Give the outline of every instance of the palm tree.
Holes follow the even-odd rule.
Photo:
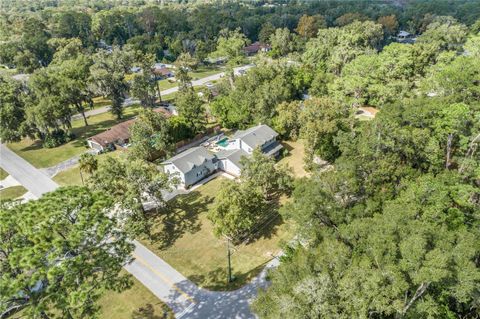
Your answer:
[[[82,184],[84,184],[84,180],[82,172],[87,172],[85,173],[91,174],[97,169],[98,165],[98,161],[93,154],[89,153],[85,153],[80,156],[79,161],[79,167],[80,175],[82,182]]]

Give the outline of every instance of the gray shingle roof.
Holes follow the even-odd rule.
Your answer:
[[[194,166],[198,166],[202,165],[206,161],[211,160],[216,157],[210,153],[203,147],[199,146],[200,147],[194,147],[187,150],[163,162],[163,164],[173,164],[184,174],[190,171]]]
[[[235,133],[232,139],[241,139],[245,143],[252,148],[263,145],[267,141],[277,137],[279,135],[272,129],[266,125],[259,125],[254,127],[253,127],[243,131],[240,130]]]
[[[241,149],[237,150],[229,150],[221,151],[216,154],[219,159],[223,159],[226,158],[233,162],[237,167],[242,168],[242,166],[240,163],[241,158],[245,156],[245,157],[249,157],[250,156],[248,153]]]

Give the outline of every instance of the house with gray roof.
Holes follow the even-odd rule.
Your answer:
[[[250,154],[257,148],[267,155],[277,157],[280,151],[283,147],[276,139],[279,135],[274,130],[267,125],[261,124],[250,128],[246,130],[241,130],[237,131],[229,141],[226,149],[241,149]]]
[[[217,157],[209,152],[206,148],[200,146],[191,148],[163,162],[165,172],[179,177],[183,186],[187,187],[192,185],[216,171],[218,168]]]
[[[216,153],[212,153],[204,147],[200,146],[191,148],[163,162],[165,172],[179,177],[181,181],[182,186],[188,187],[196,183],[216,171],[221,170],[239,178],[242,167],[240,162],[243,157],[249,157],[255,149],[259,149],[265,154],[269,156],[277,156],[283,147],[276,139],[278,135],[273,129],[266,125],[259,125],[242,131],[237,131],[232,138],[226,138],[222,139],[216,143],[219,148]]]
[[[239,177],[241,172],[242,167],[239,161],[244,157],[248,157],[250,154],[241,149],[236,150],[222,150],[215,154],[218,159],[218,165],[219,169],[224,171],[234,176]]]

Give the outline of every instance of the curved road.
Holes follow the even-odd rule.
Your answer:
[[[277,259],[273,259],[257,277],[244,287],[232,292],[215,292],[202,289],[198,287],[168,264],[137,241],[133,241],[135,248],[133,255],[135,259],[124,268],[141,282],[156,296],[167,304],[175,314],[176,318],[256,318],[250,310],[249,304],[259,288],[265,288],[268,284],[266,277],[267,269],[274,267],[278,264]],[[0,148],[0,166],[38,198],[47,192],[52,191],[59,187],[54,181],[2,144]]]
[[[212,75],[196,80],[192,81],[192,86],[198,86],[206,84],[208,82],[219,80],[221,78],[225,75],[225,72],[222,72]],[[105,106],[90,110],[85,112],[85,116],[91,116],[107,112],[110,110],[110,106]],[[243,74],[241,73],[245,71],[254,66],[251,64],[246,65],[234,68],[234,74],[238,76]],[[179,86],[167,89],[160,92],[161,96],[164,96],[179,91]],[[140,101],[129,98],[127,98],[123,104],[124,107],[140,103]],[[71,119],[77,119],[82,118],[82,114],[75,114]]]

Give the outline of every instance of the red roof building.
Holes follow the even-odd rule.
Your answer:
[[[267,52],[271,50],[271,46],[270,45],[261,43],[257,41],[248,46],[245,47],[244,50],[247,55],[253,55],[259,52]]]
[[[129,142],[130,134],[130,128],[136,120],[136,118],[119,123],[113,126],[105,131],[90,137],[87,141],[90,148],[102,151],[108,148],[114,148],[118,147],[125,148]],[[163,108],[157,108],[153,110],[154,112],[163,113],[166,117],[170,117],[172,115],[168,111]]]

